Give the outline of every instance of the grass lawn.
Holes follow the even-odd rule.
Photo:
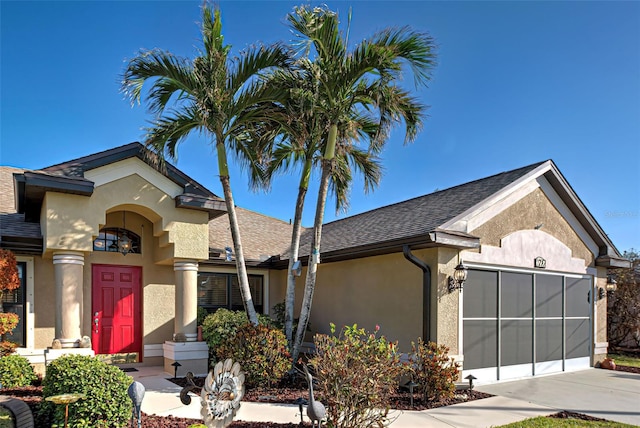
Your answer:
[[[612,354],[608,354],[608,358],[610,358],[614,360],[616,364],[616,365],[636,367],[640,367],[640,358],[621,355]]]
[[[636,426],[616,422],[592,421],[588,421],[577,419],[563,419],[544,417],[536,417],[518,422],[501,426],[497,428],[541,428],[545,427],[562,428],[584,427],[613,428],[633,428]]]

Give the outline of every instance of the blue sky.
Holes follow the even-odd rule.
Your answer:
[[[431,34],[438,44],[438,64],[429,87],[415,93],[431,108],[424,128],[414,145],[402,146],[403,132],[394,132],[384,152],[385,175],[379,189],[365,196],[359,180],[351,191],[350,215],[551,158],[620,251],[640,247],[640,2],[431,2],[423,1],[326,2],[328,6],[345,17],[350,6],[354,10],[350,39],[357,42],[383,27],[407,25]],[[1,26],[0,164],[35,169],[144,139],[141,129],[149,118],[143,106],[131,107],[119,91],[119,78],[127,61],[142,48],[162,48],[179,55],[193,56],[199,43],[200,2],[184,1],[44,1],[0,1]],[[255,42],[289,41],[291,37],[284,18],[298,2],[272,1],[220,1],[225,39],[236,52]],[[250,193],[242,171],[232,170],[232,184],[237,205],[285,220],[292,218],[298,179],[290,175],[277,179],[270,194]],[[214,155],[209,143],[196,135],[182,145],[176,166],[221,196]],[[305,212],[304,225],[312,225],[316,187],[312,187]],[[332,208],[327,205],[326,220],[337,218]]]

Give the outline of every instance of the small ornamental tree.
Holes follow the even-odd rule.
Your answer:
[[[20,280],[18,272],[16,256],[11,251],[0,249],[0,337],[3,341],[0,346],[4,350],[11,348],[10,344],[5,343],[5,336],[8,332],[10,334],[17,325],[19,320],[17,315],[13,313],[4,313],[2,299],[5,291],[11,291],[17,289],[20,285]]]
[[[617,290],[608,293],[607,324],[609,348],[612,352],[638,352],[640,348],[640,255],[633,248],[624,252],[623,256],[631,262],[632,269],[613,269],[608,272],[617,282]]]
[[[309,361],[309,365],[314,369],[319,396],[327,406],[327,425],[338,428],[383,427],[393,422],[389,415],[391,404],[391,395],[396,391],[401,370],[400,354],[397,350],[397,343],[388,341],[384,336],[378,336],[379,325],[372,334],[355,325],[346,327],[336,336],[335,324],[331,324],[331,335],[317,334],[314,339],[317,353]]]

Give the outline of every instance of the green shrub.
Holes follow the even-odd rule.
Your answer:
[[[286,307],[285,302],[280,302],[272,307],[272,312],[273,317],[272,322],[274,326],[284,331],[285,325],[285,313]],[[299,319],[300,318],[294,318],[292,325],[292,331],[295,336]],[[308,321],[306,331],[311,331],[311,323]]]
[[[455,382],[458,376],[459,364],[451,360],[448,356],[449,348],[443,345],[440,346],[433,342],[424,343],[420,337],[417,345],[412,341],[412,351],[409,357],[408,374],[418,385],[417,390],[422,392],[425,401],[438,400],[442,398],[452,398],[455,392]]]
[[[216,354],[219,361],[229,358],[240,363],[245,375],[245,380],[247,387],[262,386],[270,386],[281,380],[291,366],[287,343],[284,333],[277,328],[264,325],[255,326],[248,323],[237,329],[236,334],[222,342],[216,350]]]
[[[203,338],[209,347],[212,354],[217,357],[217,349],[219,345],[229,338],[234,336],[239,327],[249,323],[248,318],[245,311],[233,311],[222,308],[215,312],[206,316],[202,324],[203,330]],[[271,325],[272,321],[268,316],[262,315],[258,315],[260,325]]]
[[[314,339],[317,354],[309,362],[316,372],[319,393],[327,405],[328,426],[351,428],[387,425],[391,422],[387,416],[390,409],[391,395],[396,391],[401,370],[400,355],[396,351],[396,344],[376,335],[380,329],[377,325],[374,333],[369,333],[355,325],[345,327],[339,335],[335,337],[335,325],[331,324],[331,336],[317,334]]]
[[[61,427],[64,423],[65,406],[52,403],[46,400],[47,397],[69,393],[84,393],[87,397],[69,405],[69,427],[111,427],[126,427],[132,410],[131,401],[127,394],[127,390],[133,379],[126,375],[117,367],[108,365],[93,357],[77,355],[65,355],[53,361],[47,366],[46,375],[43,381],[43,399],[38,416],[39,424],[48,423],[47,427],[56,424]]]
[[[37,379],[36,378],[33,368],[29,362],[25,357],[18,355],[7,355],[0,358],[0,382],[4,388],[28,386]]]
[[[197,324],[198,326],[202,326],[205,318],[208,316],[209,312],[204,307],[198,306],[197,311]]]

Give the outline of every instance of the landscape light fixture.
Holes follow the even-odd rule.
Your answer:
[[[473,386],[473,381],[477,379],[476,377],[471,374],[464,378],[467,379],[469,382],[469,391],[470,393],[473,389],[474,385]]]
[[[461,260],[455,268],[453,275],[448,278],[448,289],[449,293],[453,292],[453,291],[457,290],[461,292],[465,281],[467,280],[468,269]]]
[[[406,384],[405,382],[404,386],[409,389],[410,395],[410,407],[412,407],[413,409],[414,403],[414,388],[420,385],[416,383],[411,379]]]
[[[175,361],[175,362],[171,364],[174,368],[174,378],[177,378],[177,374],[178,368],[182,366],[178,361]]]

